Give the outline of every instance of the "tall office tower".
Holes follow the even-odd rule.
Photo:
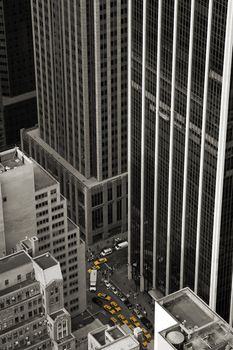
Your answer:
[[[19,245],[33,256],[49,252],[59,261],[64,279],[64,294],[65,306],[72,316],[74,316],[84,311],[86,307],[86,279],[85,256],[85,244],[80,238],[78,227],[67,217],[67,201],[60,193],[60,187],[58,182],[39,165],[25,156],[22,152],[16,148],[0,153],[0,256],[12,253]]]
[[[69,201],[71,218],[80,226],[82,236],[86,238],[87,244],[94,244],[127,232],[127,0],[101,0],[57,1],[55,2],[38,0],[32,2],[34,45],[39,123],[39,129],[23,133],[22,147],[46,169],[52,172],[60,180],[62,192]]]
[[[232,260],[233,244],[232,225],[233,209],[232,202],[233,169],[231,144],[233,139],[232,126],[233,91],[232,78],[233,2],[226,0],[211,0],[207,1],[191,0],[136,1],[132,0],[130,4],[129,59],[130,63],[129,74],[130,87],[129,94],[129,103],[130,119],[129,123],[130,193],[130,237],[129,276],[140,280],[141,290],[153,287],[166,294],[187,286],[191,287],[196,293],[224,318],[229,320],[233,297],[232,274]]]
[[[0,127],[4,132],[5,145],[14,145],[20,141],[20,129],[24,127],[29,127],[34,126],[37,122],[36,95],[33,47],[32,26],[30,0],[0,0],[0,23],[1,27],[0,38],[0,71],[1,87],[3,98],[4,119],[1,123]]]
[[[75,344],[75,338],[71,332],[71,317],[64,307],[63,292],[63,283],[60,265],[50,254],[41,255],[33,259],[23,251],[12,254],[0,259],[0,346],[1,350],[18,349],[43,350],[51,350],[76,349]]]

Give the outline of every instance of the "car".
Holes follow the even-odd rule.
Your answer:
[[[127,298],[124,302],[124,304],[129,308],[127,309],[132,309],[133,307],[133,306],[129,301]]]
[[[127,301],[126,300],[126,298],[127,297],[124,296],[120,297],[120,300],[123,302]]]
[[[97,270],[97,272],[100,268],[100,266],[93,266],[86,271],[89,273],[91,273],[92,270]]]
[[[140,320],[143,316],[139,310],[135,308],[133,311],[134,313],[138,318]]]
[[[147,348],[148,344],[148,343],[149,342],[145,341],[141,344],[146,348]]]
[[[148,340],[150,340],[152,337],[150,333],[144,333],[144,337]]]
[[[110,319],[113,325],[114,325],[118,324],[118,320],[114,317],[110,317]]]
[[[94,265],[97,266],[107,262],[109,260],[106,258],[101,258],[99,259],[95,261],[94,260]]]
[[[112,292],[116,295],[118,292],[116,288],[112,285],[111,284],[110,288]]]
[[[126,320],[125,316],[121,314],[117,314],[119,315],[117,317],[122,321]]]
[[[108,290],[111,286],[111,283],[109,281],[105,280],[104,281],[105,285]]]
[[[111,301],[112,298],[108,295],[104,293],[99,292],[97,295],[98,297],[106,300]]]
[[[104,257],[108,255],[112,254],[113,251],[112,248],[106,248],[102,250],[100,254],[101,257]]]
[[[131,330],[133,331],[135,327],[131,324],[128,325]]]
[[[136,317],[132,315],[130,318],[130,321],[134,323],[138,321]]]
[[[148,331],[143,327],[141,327],[141,328],[143,332],[143,333],[147,333]]]
[[[92,298],[92,302],[98,305],[98,306],[102,306],[103,304],[102,300],[98,299],[100,298],[94,297]]]
[[[116,307],[118,306],[117,302],[113,301],[111,301],[110,304],[111,306]]]
[[[138,320],[135,316],[131,316],[130,319],[130,320],[134,325],[136,327],[140,327],[140,322],[138,322]]]
[[[108,312],[113,315],[114,314],[117,312],[115,310],[110,307],[112,306],[110,306],[106,304],[106,305],[103,306],[104,309]]]
[[[122,321],[123,324],[128,325],[129,325],[129,321],[126,319]]]

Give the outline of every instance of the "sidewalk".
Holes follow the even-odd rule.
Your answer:
[[[154,323],[154,311],[152,298],[150,296],[147,292],[140,292],[139,289],[139,285],[138,288],[133,280],[128,280],[127,273],[127,266],[124,266],[119,269],[115,270],[114,271],[109,279],[121,290],[123,294],[130,294],[129,301],[134,305],[139,304],[142,308],[146,310],[146,316],[150,321],[153,325]]]

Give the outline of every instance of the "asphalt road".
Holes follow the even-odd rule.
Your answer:
[[[122,287],[124,285],[126,291],[127,287],[127,249],[123,249],[118,251],[114,251],[111,255],[107,256],[107,263],[103,264],[97,274],[97,290],[95,293],[89,291],[89,273],[87,273],[87,293],[88,311],[90,315],[100,319],[102,323],[106,324],[111,322],[109,317],[114,317],[118,319],[117,315],[121,314],[132,324],[130,321],[130,318],[133,314],[133,310],[129,310],[124,303],[120,300],[119,296],[115,295],[111,290],[106,288],[105,283],[102,281],[105,279],[109,280],[118,290],[122,291]],[[108,295],[112,298],[112,301],[116,301],[122,310],[113,315],[112,315],[106,311],[101,307],[92,302],[92,298],[97,296],[98,292],[104,293]],[[122,274],[122,286],[118,285],[114,282],[114,276],[117,274]],[[87,264],[87,271],[92,265],[93,267],[93,262]],[[104,301],[103,299],[103,305],[111,303],[108,300]],[[140,323],[141,327],[145,327]],[[119,324],[121,323],[119,319]],[[131,299],[133,304],[132,297]]]

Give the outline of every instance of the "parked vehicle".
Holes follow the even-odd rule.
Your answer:
[[[118,243],[116,244],[115,249],[118,250],[125,248],[129,247],[128,246],[128,242],[126,241],[122,241],[124,242]]]
[[[97,277],[97,270],[92,270],[90,273],[90,289],[89,289],[92,293],[92,291],[94,292],[96,291]]]
[[[135,308],[133,311],[135,315],[136,315],[139,320],[143,317],[142,313],[137,309]]]
[[[102,250],[100,254],[100,256],[104,257],[105,256],[112,254],[112,250],[113,252],[112,248],[106,248]]]

